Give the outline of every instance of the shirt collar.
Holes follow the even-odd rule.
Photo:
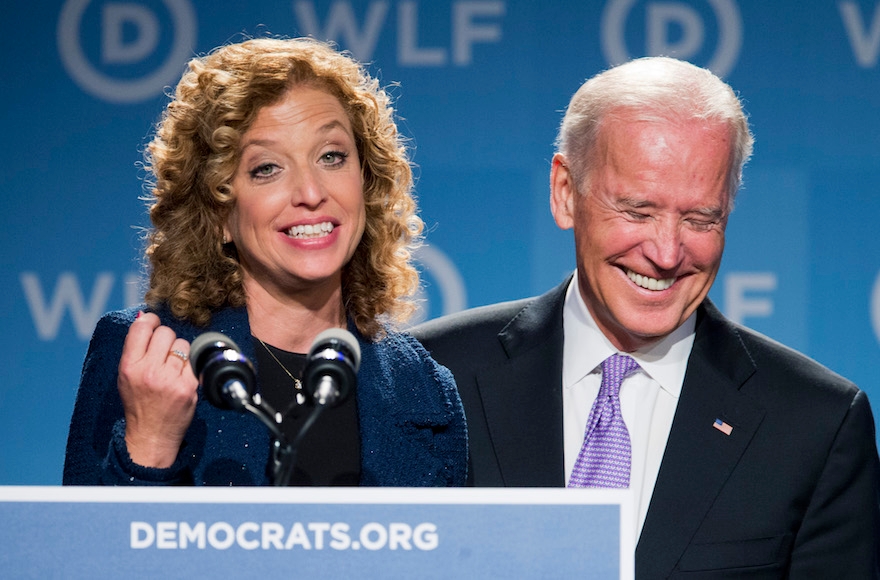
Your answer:
[[[563,314],[564,336],[563,371],[563,388],[569,388],[599,367],[606,358],[618,351],[599,329],[582,298],[578,285],[578,279],[576,271],[566,293]],[[680,394],[690,354],[695,337],[696,313],[693,313],[682,325],[670,334],[653,344],[629,353],[639,364],[642,370],[672,396],[677,398]]]

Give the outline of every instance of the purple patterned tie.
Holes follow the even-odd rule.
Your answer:
[[[619,389],[624,378],[640,367],[631,356],[620,354],[613,354],[602,363],[602,380],[600,389],[587,422],[584,442],[572,472],[568,487],[585,487],[628,488],[630,479],[631,449],[630,438],[620,410]]]

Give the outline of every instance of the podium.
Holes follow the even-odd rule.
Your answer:
[[[204,488],[0,487],[0,569],[8,578],[262,578],[516,578],[542,578],[571,577],[632,580],[633,576],[634,518],[628,492],[616,490],[495,488],[440,489],[430,488]]]

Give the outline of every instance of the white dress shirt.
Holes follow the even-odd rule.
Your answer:
[[[651,346],[629,353],[640,365],[640,369],[628,376],[623,382],[620,389],[621,411],[631,439],[632,455],[630,489],[633,493],[636,539],[641,532],[678,402],[694,337],[696,316],[695,312],[674,332]],[[618,351],[601,332],[588,310],[578,289],[578,279],[576,273],[567,291],[563,313],[564,337],[563,370],[563,414],[565,475],[568,482],[584,440],[586,423],[601,384],[601,362]]]

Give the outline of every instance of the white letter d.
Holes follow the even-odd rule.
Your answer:
[[[142,549],[150,547],[153,543],[155,539],[155,531],[151,525],[145,522],[131,522],[130,533],[130,547],[133,549]]]

